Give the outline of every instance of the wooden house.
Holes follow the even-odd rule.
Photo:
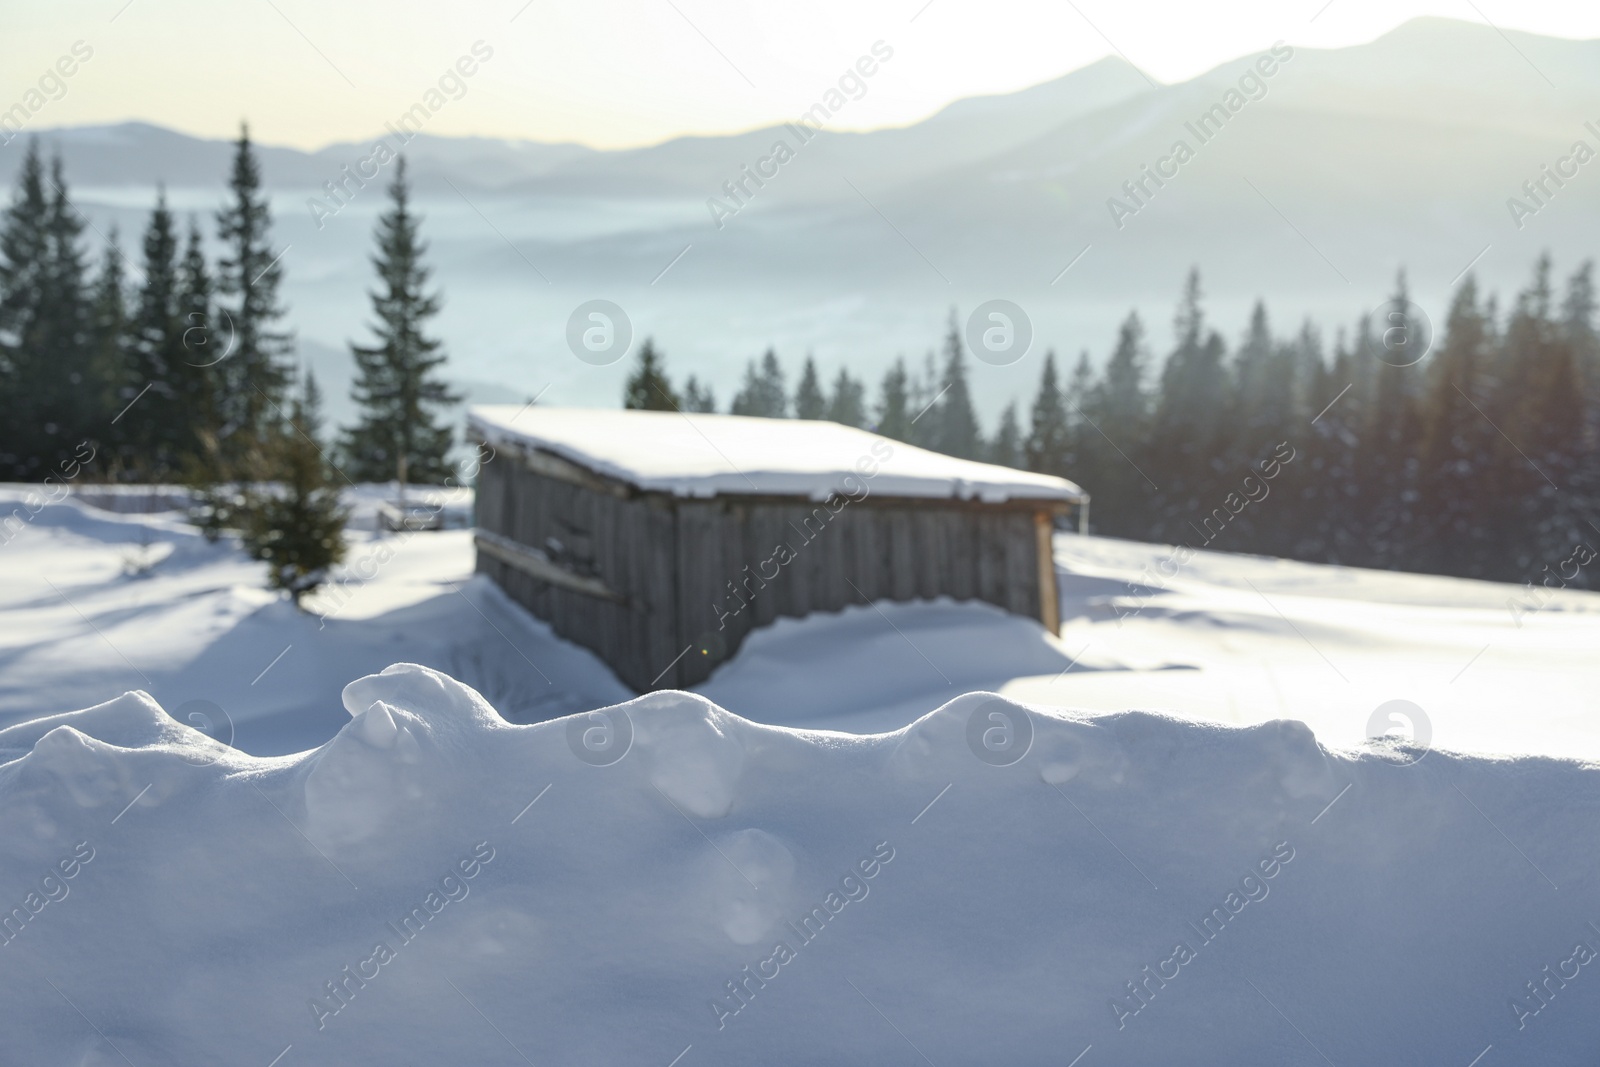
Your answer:
[[[756,628],[776,620],[883,600],[976,599],[1037,620],[1053,633],[1060,623],[1050,538],[1074,514],[1083,522],[1089,497],[1065,479],[948,457],[836,423],[668,412],[486,406],[470,411],[472,433],[495,451],[479,472],[476,505],[477,568],[564,637],[592,650],[635,690],[682,687],[700,682]]]

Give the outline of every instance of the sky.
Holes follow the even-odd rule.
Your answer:
[[[833,128],[864,129],[910,124],[963,97],[1014,91],[1119,53],[1161,83],[1180,81],[1279,39],[1304,47],[1339,47],[1371,40],[1414,16],[1439,15],[1574,39],[1600,37],[1600,3],[1559,0],[1144,0],[821,0],[783,4],[725,0],[342,0],[80,0],[44,4],[0,0],[0,112],[18,104],[74,46],[92,53],[67,79],[48,79],[49,96],[28,122],[34,128],[144,120],[200,136],[231,137],[246,117],[259,141],[308,148],[371,137],[445,79],[450,102],[432,120],[429,132],[620,147],[655,143],[678,135],[732,132],[785,121],[808,109],[878,42],[892,52]],[[469,77],[450,73],[465,56]]]

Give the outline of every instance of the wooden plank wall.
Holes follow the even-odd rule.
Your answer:
[[[600,579],[624,600],[621,604],[540,581],[481,552],[476,566],[560,635],[594,651],[631,687],[643,691],[676,654],[672,606],[676,599],[673,570],[674,516],[669,502],[656,497],[624,495],[598,491],[533,472],[510,454],[502,454],[503,461],[484,465],[478,478],[477,525],[548,553],[554,561]]]
[[[1042,610],[1035,508],[870,498],[854,503],[728,498],[693,500],[578,485],[537,472],[504,453],[504,461],[484,465],[478,487],[478,525],[550,554],[553,559],[604,582],[625,601],[617,603],[550,585],[480,552],[477,567],[562,636],[592,650],[635,690],[698,684],[736,650],[750,631],[781,616],[796,617],[881,599],[903,601],[941,597],[982,601],[1037,620]]]
[[[722,658],[732,654],[749,632],[781,616],[794,617],[879,600],[953,599],[986,601],[1013,613],[1039,619],[1041,605],[1034,510],[897,503],[883,498],[838,506],[792,502],[744,502],[728,499],[680,502],[677,560],[684,594],[678,605],[679,647],[694,646],[675,671],[675,685],[693,685],[708,676]]]

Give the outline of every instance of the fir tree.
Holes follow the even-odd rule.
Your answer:
[[[936,405],[940,398],[941,384],[941,374],[934,350],[925,351],[922,367],[909,378],[908,394],[911,411],[908,441],[921,447],[937,448],[936,441],[940,433],[940,420]]]
[[[984,445],[973,407],[967,379],[963,341],[955,314],[952,310],[945,343],[943,371],[937,404],[928,416],[935,420],[929,436],[929,446],[938,451],[961,458],[976,459],[983,457]]]
[[[94,343],[92,294],[80,238],[85,225],[70,201],[60,157],[53,158],[49,177],[45,177],[34,153],[25,163],[19,197],[8,219],[7,232],[7,259],[16,274],[7,286],[5,319],[10,320],[13,339],[8,351],[15,440],[12,477],[34,481],[56,472],[58,464],[84,438],[103,440],[112,414],[106,410],[107,393]],[[35,220],[22,224],[18,212],[40,210]]]
[[[1201,290],[1198,272],[1191,270],[1174,321],[1177,342],[1163,368],[1154,425],[1146,455],[1152,469],[1144,474],[1161,488],[1155,495],[1152,533],[1162,539],[1199,537],[1208,543],[1222,530],[1205,522],[1220,499],[1218,473],[1211,460],[1221,452],[1223,421],[1231,392],[1224,365],[1225,348],[1219,334],[1206,328],[1200,304]]]
[[[1031,409],[1030,430],[1023,447],[1023,461],[1027,469],[1037,472],[1065,476],[1067,455],[1070,450],[1070,425],[1065,401],[1058,383],[1055,353],[1049,350],[1046,354],[1039,387]]]
[[[1579,370],[1574,350],[1554,312],[1549,276],[1550,261],[1547,254],[1537,262],[1534,283],[1521,295],[1507,331],[1507,346],[1515,346],[1520,399],[1506,432],[1526,461],[1519,469],[1508,455],[1505,459],[1518,476],[1508,497],[1519,505],[1514,510],[1521,530],[1506,541],[1504,557],[1513,569],[1505,576],[1525,580],[1567,557],[1577,543],[1593,534],[1585,528],[1586,505],[1572,490],[1581,465],[1584,431],[1584,417]]]
[[[1600,338],[1595,329],[1597,302],[1594,280],[1594,263],[1586,260],[1569,279],[1562,307],[1562,334],[1572,349],[1583,383],[1583,393],[1591,407],[1600,396]]]
[[[759,370],[754,360],[747,364],[741,388],[733,399],[730,410],[732,414],[761,417],[782,418],[788,415],[788,400],[784,375],[774,351],[769,347],[760,361]]]
[[[1484,376],[1490,353],[1490,333],[1478,300],[1476,282],[1470,274],[1457,289],[1451,305],[1442,342],[1430,362],[1428,394],[1423,407],[1424,426],[1418,479],[1424,525],[1415,562],[1426,570],[1484,578],[1494,570],[1484,520],[1494,504],[1486,495],[1490,458],[1498,445],[1497,434],[1482,413],[1488,384]]]
[[[193,450],[188,468],[190,476],[200,476],[215,453],[220,425],[219,400],[216,389],[219,378],[209,368],[226,357],[232,338],[225,328],[221,334],[214,328],[211,275],[204,255],[203,240],[197,220],[191,215],[186,245],[178,270],[177,307],[181,329],[182,373],[176,380],[179,402],[186,413]]]
[[[834,381],[826,415],[830,421],[857,428],[865,427],[868,421],[866,405],[866,387],[862,381],[851,376],[846,368],[841,368]]]
[[[1105,370],[1103,382],[1093,393],[1093,406],[1098,422],[1104,420],[1120,434],[1129,434],[1136,441],[1145,434],[1150,414],[1149,410],[1151,399],[1146,388],[1147,360],[1142,322],[1136,313],[1130,313],[1120,326],[1117,341]]]
[[[710,386],[701,384],[692,373],[685,383],[682,407],[685,412],[704,413],[714,413],[716,409],[715,397]]]
[[[285,313],[277,298],[283,265],[271,246],[269,205],[261,189],[260,168],[245,125],[240,128],[229,181],[231,201],[217,213],[218,235],[226,251],[217,268],[217,289],[232,301],[224,306],[232,325],[234,343],[231,355],[218,365],[224,385],[217,393],[223,408],[224,424],[220,432],[224,439],[239,435],[224,451],[237,459],[276,430],[277,413],[291,374],[285,360],[291,338],[276,327]]]
[[[911,421],[915,413],[910,408],[910,381],[903,358],[898,358],[885,375],[880,386],[880,398],[877,406],[875,431],[883,436],[902,441],[910,441],[913,429]]]
[[[38,355],[42,332],[50,253],[44,169],[36,140],[29,140],[11,203],[0,223],[0,479],[26,478],[34,467],[39,398],[34,388],[41,371]]]
[[[1420,374],[1415,364],[1402,366],[1390,359],[1379,359],[1371,408],[1362,430],[1357,475],[1360,491],[1358,516],[1362,524],[1367,565],[1392,569],[1407,567],[1417,545],[1417,474],[1422,432],[1417,396]],[[1390,304],[1400,308],[1410,302],[1403,270],[1398,276]],[[1391,351],[1380,346],[1369,350],[1375,359],[1379,351]],[[1402,350],[1397,356],[1409,360],[1409,355]]]
[[[640,349],[636,366],[625,383],[624,409],[660,411],[680,411],[682,406],[665,373],[664,360],[656,349],[652,339],[647,338]]]
[[[1278,342],[1273,336],[1264,302],[1256,301],[1246,333],[1234,357],[1232,378],[1233,400],[1229,417],[1218,428],[1218,439],[1223,464],[1228,470],[1248,472],[1254,464],[1271,455],[1280,443],[1294,447],[1289,438],[1296,436],[1295,373],[1297,368],[1296,345]],[[1229,546],[1236,550],[1262,552],[1283,551],[1288,544],[1283,499],[1290,494],[1280,492],[1280,502],[1271,512],[1246,507],[1230,523]]]
[[[121,421],[131,417],[131,409],[126,408],[137,396],[137,389],[123,396],[120,387],[127,379],[130,319],[123,257],[118,231],[114,226],[109,232],[99,271],[92,288],[90,302],[88,370],[84,377],[84,404],[80,418],[86,427],[100,415]],[[104,428],[96,427],[93,432],[103,440],[121,438],[120,427],[108,423]]]
[[[1061,468],[1063,475],[1076,481],[1084,478],[1084,467],[1092,439],[1098,436],[1098,431],[1087,424],[1083,409],[1096,386],[1088,350],[1080,350],[1080,356],[1062,394],[1067,428],[1067,450]]]
[[[276,484],[250,505],[242,532],[242,542],[251,555],[267,563],[269,586],[288,592],[296,604],[325,580],[328,570],[344,558],[343,528],[348,514],[341,505],[333,471],[322,446],[320,396],[314,377],[307,373],[302,391],[294,399],[287,417],[264,442],[264,467],[272,472]]]
[[[1144,466],[1155,467],[1151,459],[1150,397],[1145,384],[1147,359],[1142,322],[1135,313],[1130,313],[1120,326],[1117,341],[1101,381],[1089,388],[1071,411],[1081,422],[1078,467],[1070,476],[1083,482],[1095,498],[1096,529],[1117,536],[1149,536],[1155,514],[1153,496],[1155,485],[1145,479],[1161,476],[1144,473]]]
[[[358,370],[352,393],[359,409],[359,421],[347,431],[341,448],[350,477],[364,481],[398,480],[403,496],[406,483],[442,484],[452,470],[446,459],[454,438],[450,427],[440,424],[443,411],[460,400],[436,373],[447,360],[440,341],[428,334],[428,323],[440,310],[440,297],[428,287],[430,272],[423,261],[427,248],[419,233],[420,220],[410,209],[405,156],[399,157],[389,191],[392,206],[379,218],[375,232],[377,251],[371,260],[379,278],[379,288],[369,293],[376,321],[372,327],[378,342],[372,346],[351,345]]]
[[[1163,369],[1156,420],[1163,433],[1172,435],[1189,452],[1202,451],[1212,443],[1227,406],[1229,390],[1222,359],[1224,351],[1216,332],[1207,330],[1200,305],[1201,291],[1198,271],[1190,271],[1175,319],[1176,344]]]
[[[1318,398],[1312,468],[1318,480],[1320,510],[1308,536],[1322,559],[1340,563],[1362,563],[1367,558],[1359,476],[1363,424],[1372,402],[1373,367],[1378,363],[1369,318],[1362,317],[1351,340],[1341,331],[1335,350],[1329,390]]]
[[[1305,559],[1312,543],[1321,543],[1324,533],[1320,512],[1331,507],[1333,485],[1323,471],[1324,458],[1321,420],[1313,423],[1337,397],[1346,383],[1335,381],[1332,370],[1324,359],[1321,332],[1307,318],[1294,345],[1293,393],[1295,414],[1292,431],[1287,437],[1297,454],[1293,469],[1285,484],[1290,491],[1282,494],[1290,499],[1284,521],[1280,554]]]
[[[1580,504],[1582,521],[1589,530],[1600,536],[1600,342],[1595,323],[1597,304],[1594,286],[1592,261],[1585,261],[1569,280],[1563,305],[1561,330],[1564,343],[1570,347],[1582,381],[1583,431],[1578,450],[1577,467],[1572,476],[1572,490]],[[1590,589],[1600,588],[1600,568],[1586,568],[1574,583]],[[1586,542],[1592,547],[1600,547],[1600,540]]]
[[[1233,466],[1244,466],[1288,437],[1296,415],[1294,400],[1295,350],[1293,346],[1279,343],[1273,337],[1264,303],[1258,301],[1254,307],[1248,330],[1234,358],[1234,404],[1226,428],[1232,434],[1234,447],[1231,458]]]
[[[134,404],[121,419],[119,439],[122,445],[124,462],[135,472],[148,480],[163,480],[188,471],[198,457],[197,422],[202,413],[188,404],[190,381],[200,373],[189,365],[189,353],[185,347],[178,237],[162,190],[147,224],[142,243],[143,282],[137,293],[130,329],[128,371],[122,382],[120,404]]]
[[[819,420],[825,417],[827,409],[827,401],[822,389],[819,375],[814,359],[808,356],[805,362],[800,380],[796,388],[794,402],[796,419]]]
[[[1023,441],[1015,401],[1008,403],[1002,411],[994,440],[990,443],[989,458],[990,462],[1009,467],[1020,469],[1024,467]]]
[[[1321,332],[1309,317],[1304,322],[1293,346],[1291,404],[1296,424],[1307,421],[1321,412],[1323,406],[1315,403],[1313,398],[1325,395],[1329,370],[1324,359]]]

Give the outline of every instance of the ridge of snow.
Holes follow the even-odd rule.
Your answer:
[[[1104,1063],[1469,1062],[1487,1046],[1529,1062],[1577,1062],[1596,1048],[1597,1023],[1586,1007],[1587,966],[1555,997],[1535,1002],[1524,985],[1593,942],[1600,855],[1583,847],[1600,817],[1600,765],[1540,758],[1490,760],[1377,746],[1330,751],[1301,723],[1207,724],[1151,713],[1075,714],[969,692],[894,732],[857,736],[754,724],[695,694],[665,691],[548,723],[510,725],[473,689],[426,667],[400,663],[345,687],[346,724],[330,742],[292,757],[184,760],[142,693],[5,731],[27,754],[0,766],[0,909],[22,909],[0,941],[0,994],[18,1022],[0,1030],[0,1061],[11,1063],[393,1062],[519,1062],[545,1063],[918,1062],[908,1043],[940,1063],[1065,1064],[1084,1051]]]

